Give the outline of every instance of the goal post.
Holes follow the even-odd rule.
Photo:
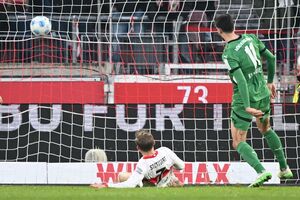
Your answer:
[[[90,180],[112,181],[120,171],[131,171],[140,157],[134,142],[134,132],[142,128],[151,129],[156,140],[156,147],[167,146],[186,162],[186,170],[176,175],[189,184],[220,184],[250,183],[255,176],[251,168],[247,168],[237,153],[232,147],[229,124],[232,87],[227,74],[227,68],[222,62],[221,56],[225,44],[217,34],[213,22],[216,16],[227,13],[233,16],[237,34],[256,34],[276,56],[276,83],[278,95],[272,107],[271,121],[274,129],[282,141],[289,165],[295,176],[288,184],[299,184],[300,174],[299,149],[299,104],[292,104],[292,97],[298,83],[296,79],[296,62],[299,52],[300,34],[299,30],[300,12],[298,0],[270,1],[246,0],[242,1],[230,0],[152,0],[87,0],[40,1],[28,0],[0,0],[0,94],[5,102],[0,107],[0,165],[9,171],[15,163],[22,169],[26,164],[38,167],[42,175],[39,183],[57,183],[59,175],[52,177],[57,167],[66,174],[72,163],[75,169],[90,169],[94,173],[87,174],[84,170],[73,172],[85,176],[78,184],[86,184]],[[273,185],[280,183],[275,174],[278,167],[271,152],[253,122],[246,141],[253,146],[262,162],[274,173]],[[30,22],[32,18],[39,15],[47,16],[52,24],[52,32],[44,37],[35,37],[30,30]],[[85,163],[86,153],[99,148],[105,152],[108,162],[97,163]],[[246,179],[231,174],[248,173],[252,174]],[[0,173],[0,177],[12,177],[14,173],[6,175]],[[0,183],[10,183],[6,180],[0,178]],[[64,181],[72,179],[65,177]],[[94,154],[90,160],[94,160]]]

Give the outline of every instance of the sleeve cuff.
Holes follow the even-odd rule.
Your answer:
[[[266,51],[267,48],[266,47],[260,51],[260,55],[261,54]]]

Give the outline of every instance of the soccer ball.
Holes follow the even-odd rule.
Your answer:
[[[51,23],[49,19],[47,17],[43,16],[37,16],[33,18],[30,24],[30,27],[33,34],[37,36],[44,36],[48,34],[51,30]]]
[[[104,150],[100,149],[90,149],[85,155],[85,162],[107,162],[107,156]]]

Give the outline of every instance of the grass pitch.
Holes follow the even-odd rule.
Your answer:
[[[269,200],[300,200],[300,187],[298,186],[291,187],[285,186],[265,186],[258,188],[248,188],[245,186],[195,186],[179,188],[151,188],[117,189],[107,188],[98,190],[90,188],[87,186],[8,186],[0,185],[0,199],[11,200],[80,200],[82,199],[87,200],[91,199],[104,200],[104,199],[111,200],[145,200],[149,199],[154,200],[188,200],[192,199],[203,200],[209,199],[210,200],[222,200],[226,199],[235,200]]]

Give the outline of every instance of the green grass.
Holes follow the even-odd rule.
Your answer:
[[[144,200],[148,199],[155,200],[162,200],[166,199],[171,200],[188,200],[192,199],[205,200],[207,199],[212,200],[222,200],[226,199],[235,200],[269,200],[267,199],[276,200],[287,200],[300,199],[300,187],[274,186],[266,186],[258,188],[248,188],[245,186],[201,186],[177,188],[150,188],[118,189],[107,188],[98,190],[90,188],[87,186],[0,186],[0,199],[11,200],[46,200],[50,199],[57,200],[77,200],[82,199],[86,200],[93,199],[102,200],[106,199],[111,200],[117,199],[118,200],[124,200],[128,199],[133,200]]]

